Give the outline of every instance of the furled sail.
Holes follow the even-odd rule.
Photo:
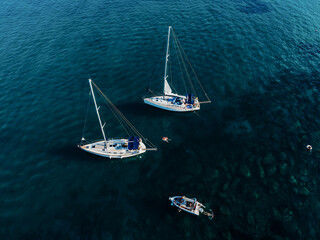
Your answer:
[[[171,88],[166,78],[168,77],[165,77],[164,84],[164,94],[171,94],[172,92]]]
[[[168,38],[167,43],[166,56],[165,63],[164,80],[164,94],[171,94],[172,92],[171,88],[167,80],[167,65],[169,58],[168,60],[169,54],[169,46],[170,34],[171,26],[169,26],[168,31]]]

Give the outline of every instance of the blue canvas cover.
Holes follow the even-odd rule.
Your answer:
[[[128,149],[131,150],[133,149],[133,141],[134,137],[129,137],[128,142]]]
[[[135,136],[134,139],[133,145],[133,149],[136,150],[139,148],[140,138]]]
[[[140,138],[136,136],[132,137],[129,137],[128,142],[128,149],[131,150],[137,150],[139,148]]]
[[[190,93],[186,95],[187,99],[186,103],[189,104],[194,104],[194,94]]]

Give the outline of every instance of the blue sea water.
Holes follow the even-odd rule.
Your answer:
[[[54,0],[4,0],[0,4],[0,142],[2,147],[0,153],[0,239],[278,239],[319,239],[320,195],[317,185],[320,181],[320,119],[319,98],[320,26],[320,2],[313,0],[304,1],[236,0],[164,1]],[[151,108],[142,103],[142,97],[158,58],[169,24],[173,26],[188,56],[213,103],[201,106],[199,114],[175,114]],[[141,157],[128,160],[109,160],[90,155],[76,148],[81,138],[89,92],[88,81],[89,76],[143,134],[158,146],[158,152],[148,152]],[[214,220],[178,212],[169,204],[168,197],[175,195],[196,197],[215,212]],[[89,136],[101,138],[93,106],[89,113],[87,129]],[[155,73],[152,85],[161,89],[162,60]],[[161,136],[169,136],[173,141],[169,144],[161,142]],[[307,143],[313,146],[312,154],[306,150]],[[117,129],[117,125],[110,125],[110,129]],[[106,115],[107,122],[113,117]]]

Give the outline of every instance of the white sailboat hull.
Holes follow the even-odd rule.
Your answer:
[[[185,100],[187,98],[184,96],[177,95],[175,96],[163,95],[165,96],[158,96],[146,98],[143,99],[145,103],[151,106],[159,108],[164,110],[176,112],[189,112],[193,111],[200,110],[200,105],[199,103],[191,104],[187,104],[182,102],[178,104],[171,101],[172,97],[178,97]]]
[[[114,158],[122,159],[123,158],[133,157],[141,154],[145,152],[146,152],[146,148],[145,144],[141,141],[139,145],[139,148],[135,150],[129,150],[127,146],[128,146],[128,139],[111,139],[113,140],[108,140],[107,143],[108,147],[106,149],[105,145],[105,141],[99,141],[92,143],[78,146],[85,151],[102,157],[106,157],[111,159]]]

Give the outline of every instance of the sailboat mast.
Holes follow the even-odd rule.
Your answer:
[[[101,122],[99,111],[98,107],[97,106],[95,97],[92,85],[92,81],[93,80],[89,79],[89,83],[92,94],[93,99],[95,107],[99,122],[100,126],[103,136],[106,146],[107,148],[107,145],[108,147],[107,142],[103,128],[103,126]]]
[[[166,52],[165,66],[164,77],[164,93],[166,93],[166,87],[167,81],[166,83],[167,75],[167,66],[169,54],[167,53],[169,53],[169,49],[170,35],[171,26],[169,26],[168,31],[167,47]]]

